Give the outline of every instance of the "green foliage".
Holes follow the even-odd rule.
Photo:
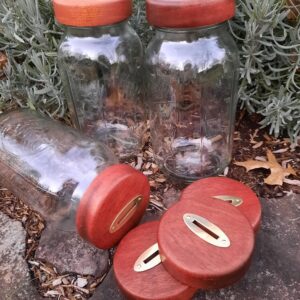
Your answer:
[[[44,111],[51,115],[63,116],[66,110],[63,98],[61,96],[61,83],[58,75],[56,58],[57,44],[61,34],[59,28],[55,25],[52,12],[50,0],[1,0],[0,7],[0,50],[4,50],[8,58],[9,64],[6,72],[7,76],[7,80],[0,80],[0,104],[3,106],[12,99],[20,106],[28,106],[33,109],[39,109]]]
[[[270,126],[270,132],[276,136],[286,130],[292,138],[296,138],[300,132],[300,18],[291,23],[287,16],[290,11],[286,3],[299,3],[299,0],[236,0],[238,4],[236,18],[230,23],[232,31],[239,45],[241,62],[240,97],[240,103],[251,112],[257,112],[264,116],[261,126]],[[0,108],[12,100],[21,106],[26,106],[44,111],[53,116],[61,117],[65,115],[66,109],[59,74],[58,76],[56,50],[61,34],[60,28],[55,24],[51,7],[51,0],[1,0],[0,7],[0,49],[5,51],[9,60],[9,66],[6,71],[8,79],[0,81]],[[134,0],[135,13],[130,21],[146,45],[153,34],[146,21],[144,1]]]
[[[295,139],[300,134],[300,17],[291,23],[288,17],[291,7],[287,6],[288,1],[274,0],[239,0],[236,17],[230,24],[239,46],[240,51],[241,69],[241,74],[239,94],[242,106],[244,106],[251,112],[259,112],[264,118],[260,125],[265,126],[270,126],[270,133],[277,136],[287,129],[290,136]],[[295,17],[297,17],[297,8],[295,10]],[[299,4],[298,11],[300,11],[300,2],[297,0]]]

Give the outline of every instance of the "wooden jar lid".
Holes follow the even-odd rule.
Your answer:
[[[161,255],[164,266],[169,273],[176,279],[181,282],[194,287],[206,289],[218,288],[222,288],[232,284],[241,278],[249,267],[254,245],[254,233],[246,217],[238,211],[238,209],[219,200],[211,199],[211,206],[203,202],[196,202],[191,201],[179,202],[167,211],[161,220],[158,233],[158,242]]]
[[[166,271],[161,263],[159,263],[160,259],[159,254],[155,257],[159,260],[157,265],[147,270],[140,272],[135,271],[136,266],[139,266],[138,258],[153,245],[157,245],[157,233],[159,224],[158,220],[153,222],[146,223],[130,231],[120,243],[114,257],[114,270],[116,279],[121,289],[128,299],[151,300],[184,300],[191,299],[192,295],[195,293],[196,289],[187,286],[177,281]],[[144,264],[142,259],[141,265],[153,264],[151,260]],[[148,253],[157,253],[157,248]]]
[[[258,231],[261,219],[261,205],[259,200],[257,196],[251,188],[242,183],[232,179],[224,177],[211,177],[196,181],[185,189],[183,191],[180,197],[181,201],[192,201],[201,202],[203,201],[209,204],[209,201],[214,198],[218,198],[220,200],[227,201],[238,208],[240,212],[244,214],[252,226],[252,227],[256,233]]]
[[[89,27],[98,26],[109,25],[120,22],[130,17],[132,13],[132,0],[53,0],[53,4],[55,16],[56,20],[61,24],[69,26],[80,27]]]
[[[132,228],[137,225],[144,213],[148,205],[149,201],[150,188],[147,177],[133,168],[127,165],[115,165],[107,168],[96,177],[84,194],[78,206],[76,220],[77,230],[80,236],[99,248],[105,249],[110,248],[116,244]]]
[[[189,28],[213,25],[221,23],[233,17],[235,13],[235,0],[213,0],[215,1],[206,0],[146,0],[147,18],[150,24],[157,27],[176,28]]]

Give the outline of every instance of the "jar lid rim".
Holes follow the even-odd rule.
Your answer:
[[[226,21],[232,18],[235,13],[235,0],[216,0],[212,1],[192,0],[183,1],[179,0],[173,0],[169,1],[165,0],[146,0],[147,17],[149,24],[159,27],[172,28],[191,28],[215,25]]]
[[[132,12],[132,1],[130,0],[60,0],[53,0],[53,6],[55,17],[58,22],[63,25],[78,27],[87,27],[102,26],[114,24],[122,21],[127,19],[131,16]]]

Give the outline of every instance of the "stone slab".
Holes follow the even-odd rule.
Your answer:
[[[109,252],[106,250],[97,249],[79,237],[75,231],[64,231],[59,229],[55,229],[48,225],[44,231],[43,231],[39,245],[35,255],[36,259],[49,262],[55,266],[60,274],[74,272],[83,275],[91,275],[97,277],[101,277],[107,272],[109,264]]]
[[[0,211],[0,290],[0,300],[36,300],[47,299],[41,297],[38,293],[34,285],[34,283],[30,275],[27,263],[24,258],[25,254],[26,244],[25,240],[26,238],[26,232],[20,222],[11,219]]]

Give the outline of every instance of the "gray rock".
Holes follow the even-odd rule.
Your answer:
[[[0,211],[0,289],[1,291],[0,300],[36,300],[45,299],[40,296],[37,291],[30,276],[28,266],[24,258],[26,246],[25,239],[27,235],[20,222],[11,219],[2,213]]]
[[[251,267],[243,279],[232,287],[205,293],[200,291],[194,299],[195,300],[205,299],[210,300],[224,299],[237,300],[257,299],[262,300],[280,300],[285,299],[292,300],[296,300],[300,299],[300,205],[300,195],[293,195],[282,198],[272,199],[262,199],[263,215],[261,229],[256,239],[256,247]]]
[[[111,269],[101,285],[98,287],[94,294],[90,299],[91,300],[123,300],[127,299],[123,296],[118,287],[114,276],[113,268],[111,268]]]
[[[107,272],[109,264],[109,253],[105,250],[97,249],[79,237],[76,232],[72,231],[53,230],[52,226],[47,226],[43,233],[37,250],[35,256],[37,259],[46,261],[54,265],[57,269],[59,273],[67,273],[74,272],[83,275],[91,275],[99,278]]]

